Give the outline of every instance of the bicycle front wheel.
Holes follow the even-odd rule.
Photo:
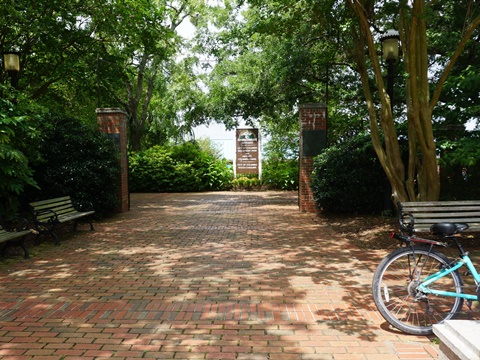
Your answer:
[[[426,247],[404,247],[394,251],[382,260],[375,272],[373,279],[373,298],[377,308],[386,321],[396,328],[406,333],[418,335],[431,335],[433,325],[453,318],[462,309],[463,299],[456,297],[439,296],[430,294],[418,293],[417,288],[422,280],[444,268],[448,267],[449,261],[447,257],[440,253],[432,252]],[[463,283],[457,271],[455,271],[441,278],[430,285],[430,289],[459,293],[463,292]]]

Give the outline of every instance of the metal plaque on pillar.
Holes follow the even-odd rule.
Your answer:
[[[326,130],[302,130],[302,139],[303,143],[302,146],[303,150],[302,155],[305,156],[315,156],[320,154],[326,147],[327,139],[327,135]]]

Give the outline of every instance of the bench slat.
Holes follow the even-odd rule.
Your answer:
[[[0,243],[8,242],[7,243],[18,245],[23,249],[24,253],[24,257],[25,259],[29,258],[28,250],[25,244],[24,237],[32,232],[32,230],[23,228],[23,230],[15,231],[9,231],[5,229],[0,224]],[[2,255],[4,255],[6,244],[1,248],[2,252]],[[15,242],[11,242],[13,240],[18,240]]]
[[[64,196],[66,197],[61,197],[53,199],[44,200],[30,203],[31,206],[35,208],[40,208],[46,205],[46,206],[50,206],[48,205],[53,204],[65,202],[71,202],[71,200],[70,196]]]
[[[414,221],[414,232],[422,231],[429,231],[431,225],[441,222],[468,223],[469,227],[468,231],[480,231],[480,201],[476,200],[468,201],[412,202],[399,203],[400,216],[408,214],[412,214]]]
[[[75,228],[79,218],[87,217],[95,213],[93,210],[81,211],[76,210],[72,200],[70,196],[66,196],[57,198],[38,201],[30,203],[30,206],[34,215],[35,225],[40,234],[37,237],[41,234],[49,234],[56,239],[57,244],[58,240],[54,232],[55,224],[55,219],[58,220],[57,223],[62,223],[70,221],[74,221]],[[91,219],[88,219],[91,229],[94,230]]]
[[[425,202],[403,202],[401,203],[403,207],[410,206],[453,206],[474,205],[480,205],[480,201],[478,200],[470,200],[466,201],[447,201]]]
[[[450,217],[454,218],[459,217],[469,217],[475,219],[476,217],[476,219],[480,218],[480,212],[460,212],[456,213],[451,211],[449,212],[432,212],[428,213],[422,212],[415,212],[414,218],[428,218],[433,216],[438,217]]]
[[[453,207],[429,207],[431,208],[425,207],[403,207],[403,211],[406,212],[410,212],[408,211],[415,212],[440,212],[451,211]],[[480,206],[466,206],[462,207],[456,207],[454,208],[457,213],[457,211],[466,212],[480,212]]]
[[[73,206],[74,205],[70,202],[66,203],[68,202],[61,201],[63,202],[46,204],[38,206],[32,206],[34,209],[39,211],[40,210],[53,209],[72,208]]]
[[[3,242],[11,240],[17,238],[21,237],[30,233],[31,233],[31,230],[27,230],[17,231],[10,232],[0,228],[0,243]]]

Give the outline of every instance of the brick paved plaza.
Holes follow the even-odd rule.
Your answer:
[[[161,194],[131,194],[131,212],[116,215],[96,223],[96,232],[80,225],[78,233],[61,235],[61,246],[45,245],[31,249],[33,256],[27,261],[16,255],[0,261],[0,359],[226,359],[271,360],[336,359],[437,359],[436,346],[426,337],[404,335],[387,327],[374,308],[370,294],[372,271],[384,255],[382,251],[362,252],[333,231],[313,214],[299,213],[296,192],[222,192],[217,193]]]

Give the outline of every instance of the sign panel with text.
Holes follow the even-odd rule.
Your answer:
[[[236,129],[236,174],[259,174],[259,144],[258,129]]]

